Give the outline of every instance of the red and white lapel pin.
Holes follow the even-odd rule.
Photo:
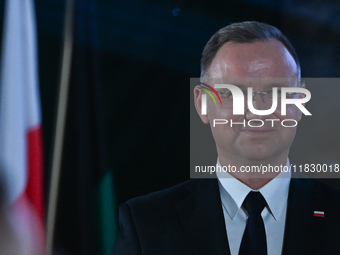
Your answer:
[[[314,216],[317,217],[324,217],[324,212],[322,211],[314,211]]]

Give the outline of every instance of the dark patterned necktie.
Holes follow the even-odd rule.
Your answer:
[[[262,211],[266,205],[266,202],[261,193],[257,192],[251,191],[244,200],[243,205],[246,210],[247,210],[248,214],[248,219],[245,231],[242,239],[240,248],[239,255],[267,255],[267,246],[265,229],[263,220],[261,214]]]

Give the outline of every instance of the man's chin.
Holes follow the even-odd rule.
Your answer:
[[[242,152],[241,156],[242,158],[247,160],[253,164],[257,162],[264,162],[270,160],[274,155],[274,150],[273,150],[269,148],[263,148],[255,147],[253,148],[248,148]]]

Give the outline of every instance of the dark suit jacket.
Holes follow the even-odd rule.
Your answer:
[[[125,255],[145,254],[152,255],[183,254],[187,255],[192,254],[198,255],[217,254],[230,254],[217,180],[213,179],[193,179],[174,187],[130,200],[120,206],[120,232],[113,249],[113,255]],[[283,249],[282,255],[311,255],[315,254],[322,255],[340,254],[340,190],[318,181],[310,179],[292,179],[290,184]],[[314,211],[324,211],[324,217],[314,217]]]

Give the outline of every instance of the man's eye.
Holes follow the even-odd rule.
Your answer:
[[[297,94],[295,93],[287,93],[286,96],[286,98],[295,98],[293,97]]]
[[[221,98],[232,98],[232,92],[231,94],[230,90],[221,90],[223,91],[219,91],[218,94],[219,94]]]

